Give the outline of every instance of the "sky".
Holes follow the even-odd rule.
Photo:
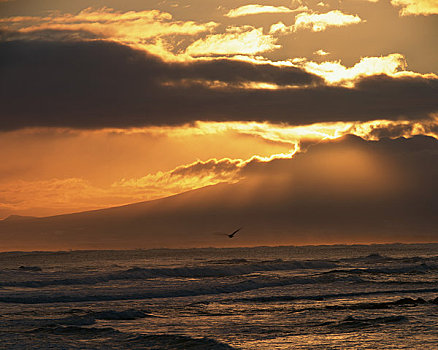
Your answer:
[[[436,232],[430,211],[438,193],[436,184],[438,145],[438,3],[433,0],[256,1],[238,0],[180,1],[0,0],[0,219],[11,215],[48,216],[98,209],[163,198],[214,185],[240,189],[243,200],[233,199],[248,216],[229,224],[250,220],[250,206],[259,200],[272,201],[271,211],[303,210],[302,217],[309,220],[318,208],[339,207],[362,232],[373,230],[362,219],[383,203],[395,212],[386,218],[388,230],[398,228],[395,208],[401,201],[411,230]],[[212,195],[202,199],[207,206],[218,200]],[[282,222],[280,218],[266,215],[265,222]],[[318,219],[311,230],[318,230]]]

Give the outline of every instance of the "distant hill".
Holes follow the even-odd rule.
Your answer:
[[[36,218],[34,216],[30,216],[14,215],[9,215],[9,216],[3,219],[2,221],[16,221],[32,219]]]
[[[410,242],[438,242],[438,218],[435,211],[438,206],[438,140],[422,137],[374,142],[351,137],[336,142],[324,143],[314,147],[292,159],[279,159],[268,163],[257,161],[250,164],[243,170],[246,179],[236,184],[219,184],[161,199],[105,209],[41,218],[9,218],[0,222],[0,250],[119,249],[175,247],[210,247],[299,244]],[[220,231],[228,234],[241,226],[245,227],[233,239],[213,233]]]

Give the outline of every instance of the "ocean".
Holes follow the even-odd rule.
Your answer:
[[[0,252],[0,348],[8,349],[267,349],[438,349],[438,244],[388,244],[384,245],[283,246],[278,247],[178,249],[164,249],[117,251]]]

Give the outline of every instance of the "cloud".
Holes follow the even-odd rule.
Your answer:
[[[288,144],[290,148],[299,150],[301,145],[306,144],[318,143],[325,140],[332,140],[347,135],[354,135],[366,140],[378,141],[382,138],[399,138],[401,137],[410,138],[417,135],[426,135],[434,138],[438,140],[438,115],[430,119],[415,121],[398,120],[394,121],[388,120],[375,120],[367,122],[335,122],[319,123],[297,126],[293,126],[281,124],[260,123],[252,122],[247,123],[239,122],[226,122],[222,123],[200,122],[196,123],[196,129],[188,129],[187,132],[194,133],[209,134],[213,135],[227,131],[235,133],[237,135],[251,135],[272,142]],[[292,152],[286,157],[290,158],[295,152]],[[172,135],[172,130],[169,135]]]
[[[401,7],[400,12],[400,16],[419,15],[431,15],[438,14],[438,4],[436,0],[391,0],[391,4],[397,7]]]
[[[112,189],[119,191],[123,191],[139,193],[147,193],[151,197],[161,197],[220,183],[233,183],[237,182],[241,179],[239,175],[240,167],[245,163],[241,160],[234,160],[226,158],[220,160],[212,159],[205,161],[198,161],[191,164],[180,166],[168,172],[160,172],[135,179],[123,179],[111,185]]]
[[[437,99],[438,81],[433,75],[380,75],[359,76],[354,82],[354,88],[327,85],[322,78],[292,65],[257,64],[250,62],[221,59],[202,60],[191,62],[167,62],[141,51],[116,43],[99,41],[85,42],[16,41],[0,43],[2,79],[0,99],[0,130],[42,126],[71,127],[77,128],[128,127],[179,125],[196,121],[269,121],[273,123],[306,124],[331,121],[363,121],[379,119],[404,119],[417,120],[426,118],[438,109]],[[272,90],[238,87],[245,83],[267,83],[277,85],[277,89]],[[217,88],[202,84],[183,84],[192,80],[210,82],[219,81],[225,84]]]
[[[242,16],[258,14],[275,13],[289,13],[297,11],[302,11],[306,7],[301,7],[297,9],[291,9],[287,7],[283,6],[276,6],[264,5],[250,4],[252,5],[247,5],[232,9],[224,16],[228,17],[233,18]]]
[[[277,160],[266,163],[254,162],[247,165],[243,172],[248,181],[236,185],[232,191],[238,196],[247,192],[245,205],[238,206],[242,221],[249,223],[258,232],[263,231],[262,226],[270,233],[274,227],[296,243],[297,235],[304,237],[311,235],[313,243],[331,237],[339,243],[339,240],[353,242],[358,240],[371,241],[378,239],[394,240],[403,239],[414,241],[421,235],[437,238],[436,234],[438,225],[433,209],[437,203],[438,187],[434,179],[438,174],[437,157],[438,143],[436,139],[420,136],[408,139],[383,139],[379,141],[365,141],[351,135],[340,139],[327,141],[310,147],[305,153],[298,153],[294,158]],[[252,189],[245,189],[246,185]]]
[[[104,7],[100,9],[87,8],[75,14],[54,12],[46,17],[30,16],[23,16],[9,17],[0,19],[0,23],[8,26],[10,30],[15,30],[19,32],[26,33],[45,30],[62,30],[85,31],[91,32],[97,34],[101,37],[105,37],[125,41],[138,41],[156,36],[182,34],[192,35],[213,29],[217,24],[213,22],[203,23],[198,24],[192,21],[174,21],[171,14],[155,10],[120,12],[113,9]]]
[[[298,126],[275,125],[264,123],[200,123],[185,127],[83,131],[63,130],[25,130],[2,134],[3,148],[13,159],[3,158],[8,165],[0,170],[0,214],[23,213],[34,215],[49,215],[101,208],[166,197],[187,191],[222,183],[232,184],[249,179],[260,181],[286,178],[285,169],[281,173],[258,171],[259,167],[266,168],[263,164],[300,157],[317,143],[324,143],[352,133],[365,139],[377,141],[386,138],[411,137],[415,135],[430,135],[438,139],[438,120],[417,122],[379,120],[365,123],[328,123]],[[179,145],[182,153],[192,152],[193,147],[181,146],[190,142],[195,137],[198,147],[212,146],[212,139],[231,144],[230,148],[238,148],[242,141],[251,150],[245,158],[211,158],[177,166],[166,171],[154,171],[134,177],[129,169],[134,165],[125,159],[135,151],[140,154],[157,152],[171,158]],[[94,176],[94,168],[106,168],[112,175],[102,180]],[[180,142],[164,149],[162,140],[180,138]],[[8,170],[14,171],[18,166],[20,179],[27,175],[27,180],[17,180],[17,174],[7,174]],[[39,149],[55,148],[50,155],[39,155]],[[141,160],[147,164],[153,158],[143,155]],[[249,136],[263,141],[259,145],[248,138]],[[89,149],[86,159],[77,158]],[[146,169],[135,159],[136,168]],[[34,174],[28,174],[24,169],[32,169]],[[110,155],[101,155],[100,148]],[[23,149],[20,153],[16,150],[21,144]],[[63,174],[77,176],[60,178]],[[273,148],[270,143],[283,146]],[[151,147],[151,143],[159,144],[156,148]],[[65,161],[65,157],[75,161]],[[51,135],[52,141],[46,141]],[[9,148],[3,146],[12,143]],[[49,163],[54,163],[50,169]],[[358,164],[355,169],[361,169]]]
[[[436,79],[438,78],[434,73],[424,74],[424,75],[406,70],[407,64],[404,56],[395,52],[386,56],[374,57],[362,57],[361,60],[352,67],[348,68],[344,66],[338,61],[329,61],[318,63],[304,60],[301,64],[308,71],[324,78],[329,84],[342,84],[348,86],[354,86],[354,83],[361,77],[383,74],[394,77],[422,77]]]
[[[310,29],[315,32],[325,31],[329,27],[333,26],[338,27],[359,23],[363,20],[358,15],[351,15],[345,14],[338,10],[334,10],[323,14],[308,12],[299,13],[295,18],[295,25],[287,26],[281,21],[275,24],[271,25],[269,33],[272,34],[285,34],[295,32],[299,30]]]
[[[314,55],[323,56],[329,55],[330,53],[325,51],[321,49],[318,50],[313,52]]]
[[[164,197],[199,188],[220,183],[235,183],[241,179],[239,172],[241,167],[245,164],[242,160],[222,159],[212,159],[205,161],[198,161],[191,164],[180,166],[170,171],[164,172],[160,171],[154,174],[150,174],[140,178],[122,179],[106,187],[97,186],[82,178],[73,178],[26,181],[17,181],[0,184],[0,206],[4,211],[13,212],[22,212],[29,209],[42,208],[50,209],[55,213],[94,209],[114,206]]]
[[[367,140],[379,140],[383,138],[398,138],[402,137],[406,138],[410,138],[415,135],[424,135],[438,139],[438,116],[427,120],[415,122],[403,121],[397,121],[379,120],[363,123],[353,123],[350,128],[347,129],[347,132]]]
[[[271,34],[282,34],[287,33],[291,31],[291,27],[286,26],[282,21],[278,22],[278,23],[271,25],[269,32]]]
[[[234,55],[238,54],[247,55],[251,55],[274,50],[282,46],[276,44],[277,39],[270,35],[263,34],[263,28],[254,28],[250,26],[246,26],[244,27],[232,27],[227,29],[227,33],[209,35],[196,41],[188,46],[185,53],[192,56],[219,55]]]
[[[310,29],[315,32],[323,31],[332,26],[337,27],[346,26],[359,23],[363,20],[359,16],[353,15],[345,14],[338,10],[333,10],[326,13],[321,14],[315,13],[302,13],[298,14],[295,18],[295,23],[293,27],[295,31],[302,29]]]
[[[54,12],[47,16],[21,16],[9,17],[0,19],[0,25],[6,26],[9,36],[8,40],[13,40],[17,33],[31,39],[88,39],[98,38],[113,40],[122,43],[156,52],[170,59],[175,59],[172,54],[169,41],[174,35],[193,36],[203,32],[211,32],[218,24],[211,21],[207,23],[196,23],[192,21],[175,21],[170,13],[153,10],[120,12],[110,8],[105,7],[99,9],[87,8],[75,14]]]

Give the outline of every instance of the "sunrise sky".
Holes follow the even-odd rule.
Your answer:
[[[413,227],[431,218],[422,214],[437,198],[438,116],[438,3],[434,0],[348,0],[270,1],[236,0],[126,1],[0,0],[0,219],[12,215],[47,216],[109,207],[160,198],[216,184],[249,184],[245,190],[260,194],[260,186],[273,186],[270,195],[310,199],[317,193],[337,201],[346,191],[353,203],[357,197],[369,203],[385,201],[396,193],[409,193],[404,199],[419,202],[418,210],[409,210]],[[273,202],[274,208],[284,202]]]

